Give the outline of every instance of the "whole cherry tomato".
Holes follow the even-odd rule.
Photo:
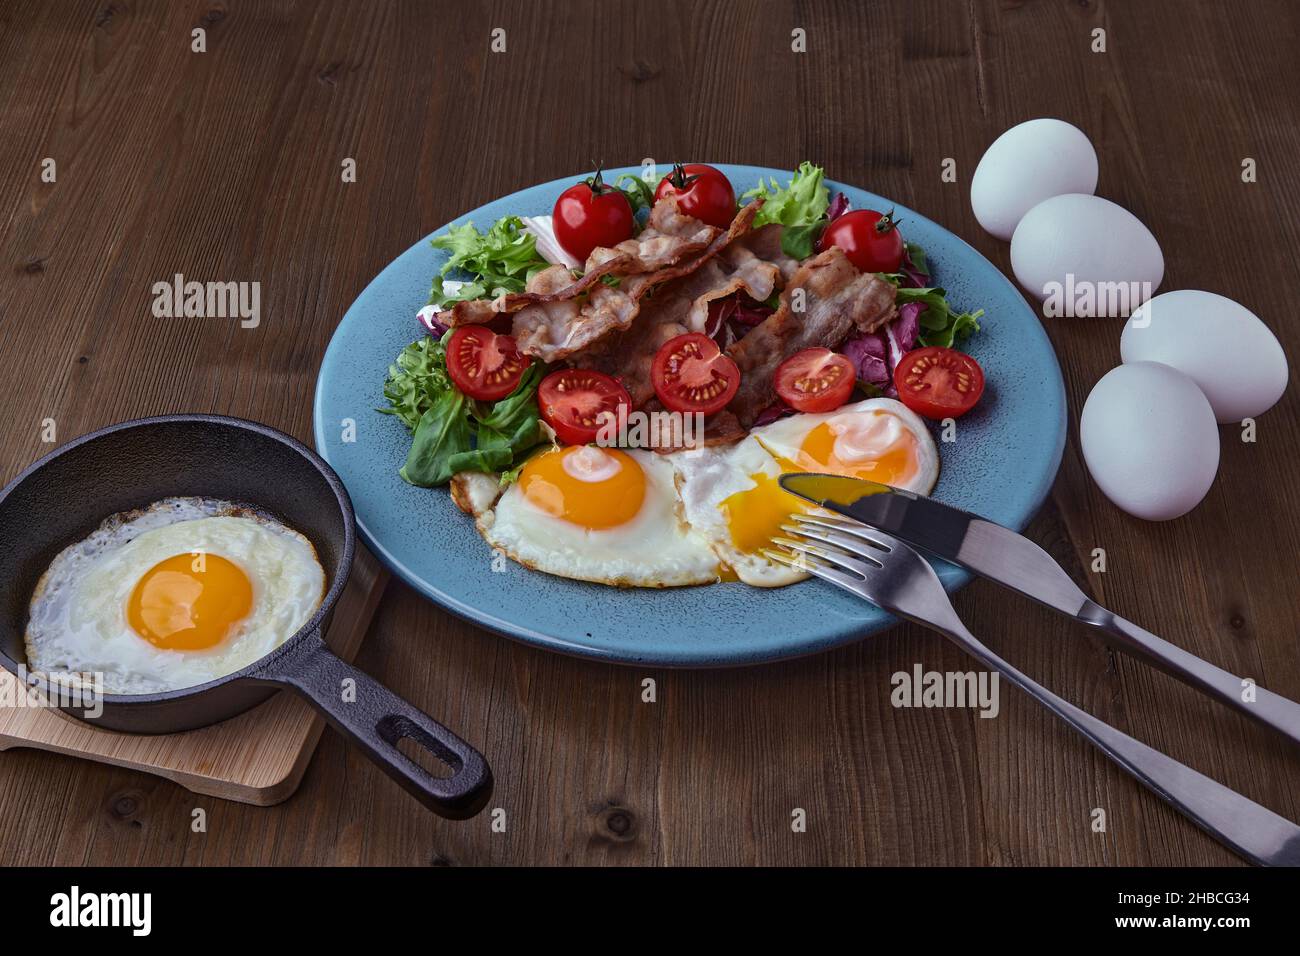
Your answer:
[[[898,223],[893,219],[893,211],[884,214],[871,210],[860,210],[846,213],[829,224],[822,233],[818,245],[818,251],[824,251],[833,246],[842,249],[851,262],[864,272],[895,273],[899,271],[904,255],[904,242],[897,228]]]
[[[675,164],[672,172],[663,178],[656,189],[655,196],[656,201],[670,195],[677,195],[679,208],[686,214],[715,227],[725,229],[729,227],[736,213],[736,201],[734,191],[728,179],[720,170],[706,164]]]
[[[595,247],[611,247],[632,237],[634,229],[633,211],[625,195],[618,189],[604,183],[599,170],[595,175],[566,189],[558,198],[553,209],[553,228],[556,238],[564,249],[581,262],[585,262]]]

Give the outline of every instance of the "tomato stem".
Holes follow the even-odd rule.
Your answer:
[[[669,180],[676,189],[684,189],[691,183],[700,178],[700,174],[693,174],[688,176],[685,172],[684,164],[678,163],[674,163],[672,172],[669,177]]]
[[[892,208],[875,223],[875,228],[877,232],[883,235],[897,228],[901,220],[896,220],[893,218],[895,210]]]
[[[591,190],[594,196],[598,196],[614,191],[614,187],[610,186],[603,181],[602,174],[602,169],[598,167],[596,173],[584,182]]]

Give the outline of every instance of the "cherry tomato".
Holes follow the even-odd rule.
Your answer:
[[[469,398],[485,401],[493,401],[503,398],[511,393],[532,363],[532,359],[518,351],[514,337],[499,334],[481,325],[465,325],[455,329],[446,346],[446,363],[449,376],[458,389]]]
[[[659,349],[652,363],[651,378],[656,394],[665,407],[674,412],[712,414],[727,405],[739,388],[741,374],[735,362],[721,351],[713,339],[697,331],[673,337]]]
[[[655,192],[656,201],[670,195],[677,195],[679,208],[685,213],[707,224],[723,229],[729,227],[736,213],[736,201],[734,191],[728,179],[720,170],[705,164],[675,164],[672,172],[661,180]]]
[[[846,213],[833,221],[824,229],[818,243],[818,251],[824,251],[833,246],[841,248],[852,263],[864,272],[894,273],[899,271],[904,257],[904,244],[891,211],[883,215],[873,210],[859,210]]]
[[[906,353],[895,368],[894,381],[900,400],[919,415],[935,420],[958,417],[969,411],[979,400],[984,388],[984,374],[978,363],[971,357],[954,349],[941,347],[926,347]]]
[[[592,178],[569,187],[558,198],[553,209],[553,229],[557,239],[564,249],[581,262],[585,262],[595,247],[611,247],[632,237],[634,229],[633,211],[625,195],[619,190],[604,183],[599,171]]]
[[[800,412],[821,412],[830,411],[844,404],[851,395],[855,384],[856,370],[851,360],[842,354],[818,347],[801,350],[788,358],[777,367],[774,378],[774,387],[779,397],[789,406]]]
[[[555,432],[559,440],[570,445],[584,445],[595,441],[600,428],[609,416],[619,416],[632,408],[630,394],[618,380],[608,375],[590,370],[570,368],[552,372],[541,381],[538,390],[539,414]]]

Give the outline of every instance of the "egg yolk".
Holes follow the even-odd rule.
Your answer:
[[[130,625],[142,638],[161,648],[175,650],[196,650],[214,647],[223,641],[252,608],[252,584],[242,569],[227,559],[215,554],[193,555],[186,553],[168,558],[151,568],[138,582],[128,601],[127,615]]]
[[[840,475],[894,485],[906,484],[918,471],[916,436],[893,416],[877,413],[828,419],[809,430],[797,452],[797,460],[793,461],[768,450],[777,461],[781,474],[809,471]],[[720,503],[733,545],[744,553],[757,553],[772,546],[772,538],[782,534],[781,526],[789,522],[793,515],[809,512],[814,506],[781,488],[778,476],[760,472],[750,476],[756,486],[730,495]]]
[[[898,427],[895,417],[882,414],[871,414],[867,416],[856,416],[851,423],[838,423],[833,418],[811,429],[799,450],[800,470],[821,472],[875,481],[898,486],[905,483],[917,472],[917,444],[915,436],[905,427]]]
[[[727,522],[732,544],[740,551],[746,553],[757,553],[772,546],[772,537],[782,534],[781,525],[789,522],[793,514],[806,512],[812,507],[798,497],[784,490],[778,483],[778,477],[764,472],[751,475],[755,487],[731,494],[719,504]],[[776,457],[782,474],[803,470],[788,459]]]
[[[530,459],[521,470],[519,481],[520,490],[527,500],[546,513],[590,530],[604,530],[625,524],[640,512],[646,493],[645,475],[639,463],[624,451],[593,446],[572,446],[545,452]]]

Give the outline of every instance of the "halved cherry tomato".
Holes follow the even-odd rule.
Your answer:
[[[824,229],[818,242],[818,251],[824,251],[832,246],[839,247],[856,267],[865,272],[897,273],[900,269],[904,254],[904,244],[891,211],[883,215],[873,210],[860,210],[846,213],[833,221]]]
[[[721,351],[713,339],[697,331],[673,337],[659,349],[652,363],[651,379],[656,394],[665,407],[674,412],[712,414],[727,405],[739,388],[741,374],[735,362]]]
[[[984,374],[978,363],[968,355],[951,348],[927,347],[906,353],[895,368],[894,381],[900,400],[919,415],[935,420],[958,417],[969,411],[979,400],[984,388]]]
[[[675,164],[672,172],[661,180],[655,191],[656,202],[668,195],[678,195],[678,205],[683,212],[707,224],[723,229],[729,227],[736,213],[736,201],[733,188],[725,175],[720,170],[706,164]]]
[[[843,355],[825,348],[808,348],[795,353],[777,367],[774,378],[774,387],[779,397],[789,406],[801,412],[826,412],[842,406],[851,396],[855,384],[856,370],[851,360]]]
[[[532,363],[532,358],[519,352],[513,337],[499,334],[481,325],[465,325],[455,329],[446,346],[446,360],[448,373],[452,381],[460,391],[470,398],[485,401],[493,401],[503,398],[511,393]]]
[[[552,227],[557,239],[564,249],[581,262],[585,261],[596,246],[609,247],[632,237],[634,228],[633,210],[623,192],[604,183],[599,170],[593,177],[573,185],[561,193],[554,206]]]
[[[588,444],[596,440],[599,429],[610,416],[619,416],[632,408],[630,394],[618,380],[608,375],[590,370],[569,368],[552,372],[541,381],[538,390],[539,414],[555,432],[559,440],[570,445]]]

